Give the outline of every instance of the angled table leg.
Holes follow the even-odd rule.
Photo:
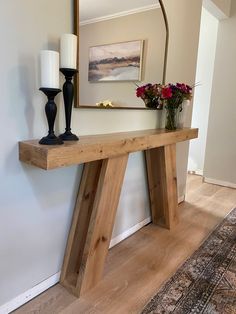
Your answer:
[[[85,164],[78,195],[64,259],[60,282],[64,286],[71,291],[74,295],[79,296],[95,286],[102,277],[105,260],[107,255],[112,233],[117,208],[128,158],[128,154],[119,157],[95,161]]]
[[[160,225],[166,228],[170,229],[175,226],[178,222],[178,214],[177,209],[178,205],[177,196],[177,186],[176,163],[176,144],[174,144],[151,149],[146,151],[146,159],[148,180],[151,210],[152,214],[152,220],[154,224]]]

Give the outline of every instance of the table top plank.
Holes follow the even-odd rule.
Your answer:
[[[176,143],[196,138],[198,137],[198,129],[194,128],[186,128],[173,131],[168,131],[164,129],[156,129],[104,134],[97,135],[81,136],[79,141],[66,142],[62,145],[54,145],[50,146],[44,145],[40,145],[37,140],[23,141],[19,142],[19,157],[20,161],[46,170],[79,164],[101,159],[110,158],[128,153],[147,150],[152,148],[159,147]]]

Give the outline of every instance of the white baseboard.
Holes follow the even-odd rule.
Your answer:
[[[188,174],[199,175],[199,176],[203,176],[203,170],[193,170],[195,171],[188,170]]]
[[[149,223],[151,222],[151,217],[149,217],[132,227],[121,234],[117,236],[111,240],[109,248],[111,248],[113,247],[133,234]],[[178,198],[178,203],[180,203],[184,201],[185,199],[185,195],[182,196]]]
[[[215,179],[205,177],[203,178],[204,182],[208,183],[222,186],[236,189],[236,184],[234,183],[223,181]]]
[[[40,294],[59,282],[60,275],[60,271],[52,276],[25,292],[21,294],[12,300],[8,302],[0,307],[0,314],[7,314],[15,310],[21,306],[28,302]]]
[[[132,227],[121,234],[117,236],[111,240],[109,248],[111,248],[118,244],[119,243],[133,234],[146,225],[151,222],[151,217],[149,217]]]
[[[12,300],[1,306],[0,307],[0,314],[7,314],[17,309],[18,308],[31,300],[51,287],[58,283],[60,278],[60,272],[58,272],[44,281],[18,296]],[[149,223],[151,222],[151,217],[149,217],[117,236],[111,240],[109,249],[113,247],[133,234]],[[178,198],[178,203],[180,203],[184,201],[186,196],[182,196]]]
[[[178,198],[178,204],[179,204],[185,201],[185,195],[181,196]]]

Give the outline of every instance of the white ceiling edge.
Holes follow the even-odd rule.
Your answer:
[[[145,6],[138,8],[137,8],[130,10],[120,12],[113,14],[100,17],[86,20],[83,21],[78,25],[82,26],[94,23],[100,22],[117,18],[133,14],[135,14],[143,12],[160,8],[160,5],[158,4],[153,4],[151,5]]]
[[[221,20],[229,18],[229,16],[228,16],[221,10],[220,9],[212,0],[203,0],[203,6],[205,9],[219,20]]]

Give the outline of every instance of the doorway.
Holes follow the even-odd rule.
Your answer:
[[[202,12],[200,34],[198,56],[196,76],[196,83],[194,100],[193,104],[192,127],[196,127],[199,128],[199,136],[197,141],[191,141],[190,145],[188,163],[188,172],[200,175],[204,175],[204,163],[207,138],[208,123],[211,99],[212,84],[213,80],[215,59],[217,39],[218,32],[219,20],[203,7]]]

